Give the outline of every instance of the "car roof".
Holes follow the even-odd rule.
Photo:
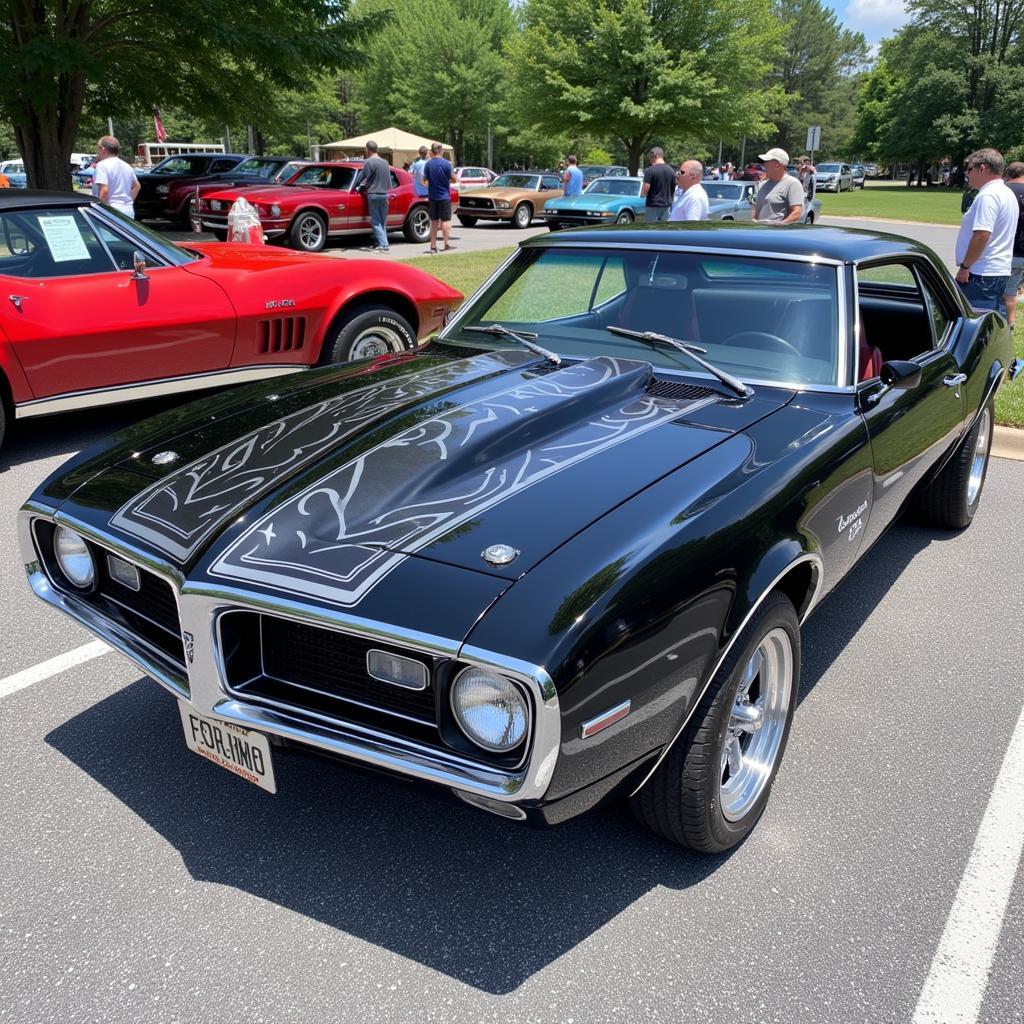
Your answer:
[[[87,205],[95,201],[94,197],[80,193],[67,192],[50,190],[10,189],[1,189],[0,194],[0,210],[20,209],[44,206],[62,206],[73,207]]]
[[[858,263],[869,258],[906,254],[919,254],[931,259],[935,257],[929,248],[904,237],[860,229],[803,225],[790,225],[782,229],[769,225],[751,225],[735,223],[675,223],[670,226],[656,223],[617,227],[595,227],[565,230],[552,234],[538,235],[521,243],[522,248],[562,246],[577,243],[593,244],[655,246],[670,249],[678,247],[761,252],[768,256],[816,256],[845,263]]]

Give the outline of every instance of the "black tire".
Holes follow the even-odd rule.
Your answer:
[[[177,219],[182,230],[190,231],[192,222],[192,212],[196,202],[194,194],[183,201]]]
[[[634,222],[635,216],[631,210],[621,210],[615,219],[615,224],[629,224]]]
[[[320,364],[340,363],[414,349],[416,345],[416,332],[404,317],[388,307],[361,305],[347,310],[333,326],[325,339],[321,352]]]
[[[918,496],[917,509],[921,518],[931,525],[949,529],[963,529],[970,525],[978,508],[987,472],[993,434],[994,408],[991,399],[983,408],[974,425],[940,473]]]
[[[786,747],[799,687],[800,667],[800,631],[797,615],[788,596],[774,590],[756,611],[712,681],[683,732],[647,783],[632,799],[633,812],[644,825],[677,844],[705,853],[718,853],[734,847],[748,835],[763,812]],[[742,748],[732,711],[757,708],[753,703],[736,704],[746,669],[754,663],[755,653],[776,648],[781,653],[788,646],[788,676],[786,694],[780,694],[773,716],[747,735],[747,748]],[[751,779],[751,788],[745,801],[736,801],[728,789],[732,761],[726,761],[726,751],[738,743],[745,753],[762,736],[773,743],[768,776],[756,772],[757,750],[736,776],[736,780]],[[761,673],[773,671],[764,666],[749,685],[748,695],[763,685]],[[739,813],[729,816],[726,801]],[[768,666],[771,655],[761,664]]]
[[[809,225],[813,225],[815,221],[814,213],[809,211],[805,219],[805,223]]]
[[[288,243],[290,248],[305,252],[318,252],[323,249],[327,238],[327,227],[322,217],[317,213],[307,210],[299,213],[292,222],[288,235]]]
[[[533,218],[533,211],[532,206],[528,203],[524,202],[516,206],[510,224],[515,227],[521,229],[528,228],[532,222]]]
[[[226,229],[212,228],[214,229],[210,229],[216,240],[220,242],[226,242],[228,233]]]
[[[563,226],[561,222],[548,220],[547,223],[549,230],[554,231],[560,230]]]
[[[474,216],[459,213],[457,216],[461,225],[471,228],[477,224],[478,218]]]
[[[423,243],[429,241],[430,231],[430,220],[427,205],[420,204],[412,208],[407,216],[402,228],[405,239],[411,243]]]

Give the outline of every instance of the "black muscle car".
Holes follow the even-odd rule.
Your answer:
[[[320,370],[211,397],[149,420],[76,457],[39,487],[21,513],[20,534],[29,580],[36,593],[132,658],[177,699],[189,748],[273,792],[273,764],[291,749],[310,750],[424,782],[505,818],[552,824],[627,794],[642,821],[676,842],[704,851],[723,851],[745,837],[765,807],[789,734],[799,681],[801,623],[908,504],[939,527],[964,528],[978,508],[991,444],[994,392],[1020,372],[1003,319],[969,309],[933,253],[902,238],[832,228],[649,225],[565,232],[525,242],[429,345],[413,353]]]

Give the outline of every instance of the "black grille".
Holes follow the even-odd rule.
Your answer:
[[[675,381],[656,379],[647,387],[647,393],[652,396],[679,400],[693,400],[707,397],[717,394],[714,390],[706,387]]]
[[[460,200],[460,205],[478,209],[494,209],[494,203],[492,199],[477,197],[468,197]]]
[[[372,649],[384,649],[381,644],[344,634],[282,619],[261,616],[263,664],[265,674],[277,680],[315,689],[324,694],[348,701],[354,701],[435,723],[435,694],[431,687],[418,691],[406,689],[376,680],[368,675],[366,664],[367,653]]]

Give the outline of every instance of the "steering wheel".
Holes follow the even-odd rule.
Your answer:
[[[790,343],[781,337],[768,332],[753,330],[739,332],[726,339],[723,344],[727,346],[732,345],[743,346],[755,348],[772,348],[779,349],[790,355],[802,358],[802,353]]]

